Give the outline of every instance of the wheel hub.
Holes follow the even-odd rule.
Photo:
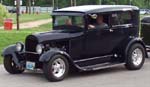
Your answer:
[[[132,56],[133,64],[137,66],[141,64],[143,56],[142,50],[138,48],[137,48],[132,52]]]
[[[53,75],[59,78],[59,77],[63,76],[63,75],[65,72],[65,68],[66,66],[64,61],[60,58],[59,58],[55,60],[52,65],[52,71]]]

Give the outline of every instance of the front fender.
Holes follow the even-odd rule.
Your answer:
[[[11,55],[12,57],[12,59],[19,68],[21,66],[17,57],[15,53],[16,49],[16,46],[14,45],[10,45],[10,46],[4,49],[2,53],[2,55],[5,59],[5,56]]]
[[[70,55],[64,51],[62,51],[58,49],[52,49],[48,51],[41,55],[40,59],[38,60],[41,62],[48,62],[53,56],[58,54],[63,55],[66,57],[68,57],[66,58],[72,61]]]
[[[4,57],[8,55],[12,55],[12,53],[15,53],[16,47],[15,45],[11,45],[9,46],[3,50],[2,54],[0,54]]]

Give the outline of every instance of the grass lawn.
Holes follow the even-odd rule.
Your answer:
[[[8,31],[0,30],[0,43],[1,41],[0,46],[0,54],[1,54],[3,49],[9,45],[14,44],[19,41],[20,41],[24,42],[27,35],[37,32],[49,31],[51,28],[51,24],[44,24],[46,25],[41,25],[40,27],[29,29],[23,29],[19,31],[15,30],[11,31]],[[2,63],[2,58],[0,55],[0,63]]]

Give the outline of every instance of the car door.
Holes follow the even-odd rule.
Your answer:
[[[92,30],[88,30],[86,36],[86,41],[85,46],[86,52],[85,50],[86,54],[85,53],[87,59],[88,56],[88,58],[95,57],[109,56],[113,56],[113,49],[117,47],[120,42],[125,38],[123,28],[115,27],[117,28],[111,29],[112,28],[103,29],[97,30],[99,29]]]
[[[115,29],[114,31],[109,28],[105,29],[95,29],[87,30],[85,33],[84,45],[82,46],[84,46],[82,58],[78,61],[78,64],[82,66],[86,66],[98,64],[109,62],[111,61],[113,55],[112,51],[114,48],[114,46],[118,46],[117,45],[122,39],[123,35],[119,33],[121,32],[120,31],[119,29]]]
[[[110,19],[110,23],[111,27],[108,29],[102,29],[101,32],[101,49],[103,50],[99,51],[101,56],[102,55],[116,54],[116,50],[118,50],[118,48],[122,45],[120,44],[124,44],[124,42],[130,37],[128,36],[133,36],[131,35],[135,36],[136,35],[135,31],[137,31],[137,28],[134,28],[133,24],[131,23],[133,23],[132,19],[133,21],[132,13],[127,11],[125,12],[115,12],[111,14]]]
[[[99,46],[100,40],[101,34],[100,36],[101,33],[99,29],[90,29],[86,31],[85,38],[85,53],[84,51],[85,55],[84,54],[85,58],[89,58],[94,57],[99,55],[99,51],[100,49],[99,48],[100,44]]]
[[[84,44],[85,49],[84,54],[84,58],[89,58],[93,57],[102,56],[106,53],[105,50],[106,48],[104,47],[106,47],[103,41],[106,41],[104,40],[106,39],[102,38],[106,36],[102,36],[103,32],[106,32],[104,31],[103,31],[102,27],[100,28],[101,27],[97,27],[93,29],[90,29],[89,27],[85,33],[85,46]],[[99,15],[103,17],[104,23],[108,24],[109,14],[89,14],[88,19],[88,24],[91,25],[95,25],[97,22],[97,18],[95,18],[99,16]],[[109,31],[109,29],[106,30]]]
[[[114,51],[119,45],[128,35],[128,30],[130,30],[129,27],[125,26],[116,26],[119,25],[119,24],[121,25],[123,24],[120,24],[120,20],[118,16],[118,13],[112,14],[111,12],[109,18],[110,19],[108,19],[111,25],[115,25],[115,27],[112,26],[108,28],[101,29],[97,29],[87,30],[86,34],[85,47],[85,58],[88,58],[102,56],[109,56],[109,55],[111,56],[116,53]],[[113,17],[114,19],[112,22]]]

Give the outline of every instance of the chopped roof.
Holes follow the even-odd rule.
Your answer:
[[[125,5],[82,5],[84,6],[80,6],[68,7],[56,10],[53,12],[67,12],[65,11],[70,12],[78,12],[85,13],[100,12],[115,11],[117,11],[121,10],[119,11],[124,10],[139,10],[139,8],[135,6]]]

